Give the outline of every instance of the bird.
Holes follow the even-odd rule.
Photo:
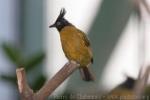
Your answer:
[[[56,20],[54,24],[50,25],[49,28],[56,28],[58,31],[60,35],[60,39],[62,47],[63,50],[66,57],[69,61],[74,61],[81,66],[79,66],[79,71],[81,74],[82,79],[85,81],[94,81],[95,78],[94,77],[89,67],[93,62],[93,56],[92,51],[88,37],[86,36],[84,32],[79,29],[71,23],[64,17],[66,13],[65,7],[60,10],[60,13]]]
[[[126,100],[132,100],[130,99],[134,100],[132,99],[136,100],[133,98],[136,97],[135,92],[134,94],[134,90],[137,80],[131,77],[127,76],[127,79],[123,82],[110,91],[108,94],[103,95],[101,100],[123,100],[121,99]]]

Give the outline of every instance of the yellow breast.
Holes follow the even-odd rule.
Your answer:
[[[63,28],[60,33],[61,42],[63,50],[66,56],[69,60],[73,60],[79,63],[80,64],[82,65],[80,66],[85,66],[89,64],[91,61],[92,56],[91,54],[91,50],[85,45],[84,40],[79,34],[85,34],[83,33],[78,33],[81,31],[79,31],[73,26],[67,26]]]

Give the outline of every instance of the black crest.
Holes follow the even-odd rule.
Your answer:
[[[63,17],[64,19],[64,15],[66,14],[66,12],[65,8],[62,8],[58,17],[56,21],[61,20]]]
[[[61,29],[62,29],[66,26],[70,25],[72,24],[68,22],[64,17],[66,13],[66,12],[65,8],[62,8],[58,17],[56,21],[53,25],[50,26],[51,29],[51,27],[55,27],[59,30],[57,31],[61,31]]]

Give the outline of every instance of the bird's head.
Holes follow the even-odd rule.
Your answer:
[[[125,82],[122,83],[121,86],[122,87],[130,89],[133,89],[135,85],[136,81],[134,78],[127,76],[127,80],[126,78]]]
[[[63,8],[62,8],[58,17],[54,24],[50,25],[49,28],[55,27],[59,30],[57,31],[61,31],[61,29],[68,25],[72,25],[64,18],[65,13],[66,15],[66,10]]]

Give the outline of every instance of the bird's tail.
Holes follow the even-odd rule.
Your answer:
[[[88,67],[80,67],[80,69],[79,69],[82,79],[86,81],[94,81],[94,78],[91,72]]]

